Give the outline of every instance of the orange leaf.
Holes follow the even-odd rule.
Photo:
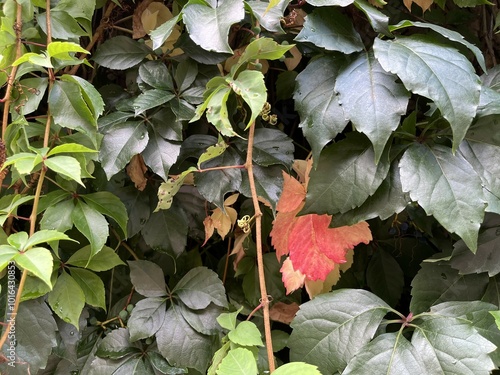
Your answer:
[[[270,235],[272,238],[271,242],[276,251],[276,255],[279,261],[283,255],[287,255],[289,252],[288,244],[289,242],[289,236],[294,225],[296,219],[296,215],[302,207],[302,203],[295,211],[287,212],[278,212],[274,221],[273,222],[273,227],[270,233]]]
[[[270,318],[275,321],[281,322],[286,324],[290,324],[299,309],[299,305],[296,303],[287,304],[282,302],[276,302],[270,309]]]
[[[277,211],[282,212],[290,212],[296,210],[298,206],[302,203],[306,196],[306,192],[304,188],[301,183],[291,176],[283,172],[284,182],[283,186],[283,190],[279,200],[277,204]]]
[[[306,276],[299,271],[295,270],[294,269],[292,262],[289,257],[284,261],[280,271],[282,274],[282,280],[286,289],[287,294],[289,294],[303,286]]]
[[[203,247],[206,243],[212,236],[214,232],[215,228],[213,224],[213,220],[212,220],[211,216],[207,216],[204,220],[203,222],[205,230],[205,240],[202,245]]]
[[[298,217],[290,231],[288,239],[288,247],[291,259],[295,268],[303,273],[311,280],[324,280],[330,272],[335,268],[335,264],[346,262],[346,252],[361,242],[368,243],[373,238],[366,222],[362,222],[352,226],[348,226],[337,228],[328,228],[332,217],[329,215],[321,215],[312,214]]]

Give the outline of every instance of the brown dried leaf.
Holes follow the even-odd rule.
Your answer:
[[[289,72],[295,69],[301,61],[302,55],[301,53],[295,45],[289,52],[293,55],[291,56],[293,57],[285,58],[284,62]]]
[[[126,171],[128,175],[134,183],[136,188],[140,191],[143,191],[145,188],[147,183],[147,179],[145,175],[147,168],[141,155],[139,154],[133,156],[126,168]]]
[[[295,316],[299,309],[299,305],[295,303],[288,304],[281,302],[276,302],[270,309],[270,318],[275,321],[281,322],[285,324],[290,324]]]
[[[133,23],[133,37],[134,39],[138,39],[144,37],[147,33],[144,28],[141,19],[141,17],[143,13],[146,9],[154,0],[143,0],[136,8],[133,15],[132,19]]]
[[[424,12],[430,8],[434,1],[432,0],[403,0],[404,4],[411,13],[412,2],[413,3],[414,3],[421,7],[423,12]]]
[[[212,218],[211,216],[207,216],[204,220],[203,223],[205,230],[205,240],[202,245],[203,247],[212,236],[214,232],[215,229]]]

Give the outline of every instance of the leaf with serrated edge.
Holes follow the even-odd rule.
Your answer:
[[[122,230],[125,236],[127,235],[127,226],[128,216],[127,211],[124,205],[120,199],[112,193],[103,191],[104,192],[97,192],[89,194],[80,195],[87,204],[87,205],[91,207],[114,220],[118,224]]]
[[[48,295],[48,302],[54,312],[63,320],[79,329],[79,318],[85,304],[85,295],[84,293],[78,284],[70,275],[63,271],[58,278],[52,290]]]
[[[165,180],[167,180],[170,168],[176,161],[181,149],[181,144],[164,139],[158,132],[153,129],[149,130],[149,140],[148,144],[142,153],[145,163],[157,174]]]
[[[153,43],[153,49],[155,50],[161,47],[164,43],[170,36],[176,24],[182,18],[182,13],[178,14],[180,15],[174,17],[150,32],[150,36]]]
[[[238,324],[235,329],[230,331],[228,334],[228,339],[232,342],[239,345],[246,346],[263,346],[263,344],[260,331],[254,323],[249,321],[243,321]]]
[[[11,246],[7,245],[0,245],[0,271],[4,270],[12,259],[19,254],[19,251],[15,248]]]
[[[428,215],[432,215],[449,231],[459,235],[474,253],[477,248],[477,242],[479,227],[483,220],[486,205],[481,184],[481,180],[472,167],[460,154],[453,155],[450,148],[439,145],[428,146],[414,142],[406,151],[400,161],[400,172],[403,191],[409,192],[411,199],[418,202]]]
[[[53,241],[64,240],[68,240],[72,241],[77,242],[69,237],[67,235],[56,230],[40,230],[31,235],[24,245],[24,249],[29,249],[29,248],[39,244]]]
[[[221,362],[216,371],[217,375],[252,375],[258,373],[257,366],[253,352],[245,348],[236,348],[231,350],[230,350]]]
[[[289,2],[288,0],[272,0],[268,3],[261,1],[253,0],[249,0],[245,2],[251,10],[253,14],[263,28],[271,32],[275,33],[284,34],[284,30],[282,29],[281,20],[283,16]],[[265,38],[260,38],[256,40],[264,39]]]
[[[64,75],[60,78],[66,81],[73,82],[77,83],[80,87],[81,93],[90,110],[91,110],[95,118],[99,117],[104,111],[104,102],[100,94],[97,90],[91,83],[84,79],[75,75]]]
[[[321,375],[317,367],[306,363],[300,362],[293,362],[282,365],[273,372],[274,375]]]
[[[456,150],[463,139],[475,115],[479,102],[481,85],[472,65],[466,57],[453,48],[435,43],[432,39],[426,36],[419,36],[415,35],[410,37],[400,37],[392,41],[384,41],[375,38],[374,47],[375,56],[384,69],[397,75],[401,80],[407,89],[414,93],[432,99],[443,116],[450,123],[453,133],[453,150]],[[416,70],[420,74],[413,74]]]
[[[205,267],[197,267],[192,269],[179,281],[173,290],[172,293],[177,295],[185,305],[193,309],[201,309],[206,308],[211,302],[222,307],[227,307],[227,303],[224,286],[216,273]]]
[[[166,303],[165,298],[146,298],[137,302],[127,322],[127,325],[130,331],[130,340],[135,341],[153,336],[161,327],[165,318],[166,308]]]
[[[389,25],[389,17],[385,14],[381,12],[377,9],[364,0],[354,0],[354,5],[365,14],[372,27],[375,31],[383,34],[388,36],[391,35],[388,25]]]
[[[135,112],[136,117],[144,112],[149,109],[154,108],[166,103],[175,97],[175,94],[171,93],[172,92],[156,89],[152,89],[146,91],[141,94],[134,100],[133,105]]]
[[[72,213],[71,217],[76,228],[89,240],[91,248],[91,255],[93,256],[99,252],[106,242],[109,235],[108,223],[102,214],[98,211],[79,200],[77,200],[75,207]]]
[[[151,49],[144,44],[134,40],[132,38],[122,35],[105,40],[107,41],[100,45],[92,59],[102,66],[113,69],[124,70],[133,67],[142,61],[146,56],[152,52]]]
[[[167,295],[165,284],[164,274],[161,268],[157,265],[149,261],[143,260],[138,260],[136,261],[128,261],[130,272],[131,281],[136,291],[142,295],[148,297],[161,297]]]
[[[312,149],[314,161],[319,160],[320,153],[324,146],[334,138],[338,134],[343,131],[348,122],[345,118],[343,109],[339,102],[338,97],[333,88],[335,85],[338,73],[344,58],[336,56],[325,56],[312,61],[296,78],[296,88],[294,92],[293,98],[295,102],[295,108],[299,114],[301,119],[300,126]]]
[[[112,248],[105,246],[96,254],[92,258],[91,246],[89,245],[80,249],[73,254],[66,262],[67,264],[79,267],[83,267],[97,272],[105,271],[115,267],[119,265],[125,265],[118,256]]]
[[[309,42],[330,51],[338,51],[347,54],[360,51],[364,48],[363,43],[359,34],[354,27],[350,19],[334,8],[318,8],[306,16],[306,20],[300,33],[296,36],[294,40],[300,42]]]
[[[13,259],[18,267],[26,270],[30,272],[34,275],[39,278],[43,281],[52,289],[51,276],[53,269],[53,260],[52,255],[50,251],[44,248],[36,247],[22,253],[18,253]]]
[[[50,158],[45,160],[44,165],[48,168],[57,173],[67,177],[85,187],[81,179],[81,167],[79,162],[75,158],[68,156],[54,156]]]
[[[141,231],[146,243],[155,250],[169,253],[178,256],[184,252],[187,240],[188,226],[186,215],[180,208],[174,206],[168,210],[164,210],[151,214]]]
[[[139,75],[140,79],[150,86],[156,89],[163,90],[173,91],[174,87],[171,75],[167,67],[163,61],[159,60],[154,60],[152,61],[148,61],[144,63],[139,66]]]
[[[350,119],[357,130],[365,134],[372,142],[375,152],[375,162],[378,163],[388,140],[393,132],[399,125],[401,118],[406,112],[409,98],[409,94],[402,84],[396,82],[398,77],[386,72],[375,59],[372,53],[362,52],[355,57],[340,71],[336,81],[335,89],[339,94],[339,100],[342,104],[346,118]]]
[[[193,41],[204,49],[209,51],[233,53],[228,43],[228,36],[231,25],[238,22],[244,18],[244,6],[242,1],[236,0],[222,0],[217,2],[212,2],[208,5],[193,2],[188,3],[184,8],[183,15],[183,19],[190,37]]]
[[[386,303],[376,296],[364,290],[342,289],[329,293],[320,295],[302,305],[291,325],[293,330],[289,340],[290,354],[291,361],[302,361],[318,366],[321,373],[328,374],[341,372],[356,354],[360,352],[375,334],[383,318],[391,309]]]
[[[73,278],[81,288],[85,296],[85,302],[90,305],[96,307],[106,310],[105,293],[104,283],[99,276],[92,272],[85,269],[77,268],[70,268],[70,273]]]
[[[105,358],[119,359],[124,357],[131,353],[140,353],[139,349],[141,345],[140,343],[131,343],[129,339],[130,336],[128,328],[118,328],[107,334],[105,338],[100,342],[95,355]],[[130,372],[124,372],[124,373],[130,374]]]

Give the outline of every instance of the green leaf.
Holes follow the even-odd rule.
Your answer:
[[[50,13],[51,29],[52,35],[54,38],[66,40],[72,39],[76,36],[84,36],[87,34],[82,29],[78,23],[73,16],[64,11],[60,10],[53,9]],[[46,24],[47,26],[47,12],[38,14],[36,18],[38,24],[44,33],[47,33]]]
[[[7,245],[0,245],[0,271],[4,270],[12,259],[14,259],[19,253],[19,251],[15,248],[11,246]]]
[[[62,272],[52,290],[48,295],[48,302],[53,311],[63,320],[79,329],[79,318],[85,304],[85,295],[84,293],[78,284],[70,275],[65,272]]]
[[[73,143],[66,143],[54,147],[47,153],[47,157],[49,157],[56,154],[65,153],[94,153],[98,150],[94,150],[79,144]]]
[[[406,114],[409,98],[409,94],[402,84],[396,82],[397,77],[385,71],[375,59],[372,53],[363,52],[351,60],[338,74],[335,90],[339,93],[339,100],[342,104],[346,118],[351,120],[356,129],[366,135],[372,143],[375,151],[375,162],[378,163],[388,140],[393,132],[399,125],[402,115]]]
[[[393,163],[390,168],[388,175],[372,196],[368,197],[366,201],[360,206],[341,214],[333,215],[330,227],[339,227],[347,225],[354,225],[364,220],[368,220],[377,217],[384,221],[395,213],[400,213],[408,204],[408,200],[402,190],[401,182],[397,163]]]
[[[253,171],[257,195],[265,199],[270,203],[273,210],[274,211],[282,191],[283,183],[282,167],[275,165],[267,167],[262,167],[257,164],[253,166]],[[242,174],[242,180],[240,190],[245,196],[250,197],[252,196],[247,172]]]
[[[364,0],[354,0],[354,5],[365,14],[374,31],[381,33],[388,36],[391,34],[388,27],[389,23],[389,17],[374,7]]]
[[[368,265],[366,273],[367,284],[371,291],[383,299],[391,306],[396,306],[401,297],[405,283],[403,271],[394,257],[388,252],[381,248],[378,248],[375,252]]]
[[[449,266],[424,262],[421,269],[412,281],[412,298],[410,306],[410,311],[416,314],[429,310],[431,306],[448,301],[471,301],[481,299],[488,283],[488,277],[486,273],[467,275],[461,275]]]
[[[233,129],[232,125],[229,119],[229,115],[227,107],[227,102],[232,90],[226,86],[220,86],[205,101],[207,109],[206,116],[208,121],[213,124],[222,135],[230,137],[237,135]],[[201,107],[198,107],[196,112],[197,116],[202,114],[197,110],[205,106],[202,103]]]
[[[208,147],[206,151],[202,153],[198,159],[197,165],[198,169],[201,169],[200,165],[205,162],[213,159],[219,156],[224,153],[228,146],[221,137],[218,142],[215,144]]]
[[[292,362],[283,365],[276,369],[272,374],[279,375],[321,375],[317,367],[306,363],[300,362]]]
[[[100,45],[94,55],[93,60],[102,66],[113,69],[120,70],[124,70],[133,67],[142,61],[146,56],[152,52],[151,49],[144,44],[134,40],[129,37],[120,35],[106,40],[105,42]]]
[[[148,61],[144,63],[139,66],[139,76],[141,80],[150,86],[156,89],[161,90],[174,91],[174,86],[172,77],[167,67],[163,61],[159,60],[154,60],[152,61]]]
[[[439,145],[428,146],[417,143],[413,143],[406,151],[400,161],[400,172],[403,191],[409,192],[411,199],[418,202],[428,215],[432,215],[449,231],[458,234],[472,251],[476,252],[478,231],[483,218],[486,205],[481,184],[481,180],[468,162],[459,154],[452,156],[452,149]]]
[[[44,248],[36,247],[19,254],[13,259],[18,267],[27,270],[47,284],[52,289],[51,276],[53,269],[53,260],[52,255],[50,251]]]
[[[360,353],[374,335],[382,319],[390,309],[388,305],[376,296],[364,290],[348,289],[343,289],[320,295],[302,305],[291,325],[293,331],[289,339],[290,355],[291,361],[303,361],[317,366],[322,373],[329,374],[342,371],[355,355]]]
[[[261,333],[257,327],[253,322],[247,321],[241,321],[236,327],[236,329],[232,330],[228,333],[228,337],[230,341],[236,344],[244,346],[264,346],[261,337]]]
[[[190,326],[198,332],[207,335],[218,335],[221,331],[221,329],[217,322],[217,318],[223,310],[222,308],[212,303],[203,309],[197,310],[192,310],[190,309],[182,303],[177,306],[180,310],[183,317]]]
[[[228,43],[228,36],[231,25],[240,21],[244,18],[244,10],[243,1],[237,0],[222,0],[217,2],[210,1],[208,5],[202,4],[193,1],[188,3],[184,8],[183,15],[183,19],[190,37],[193,41],[204,49],[209,51],[233,53]]]
[[[478,247],[475,254],[470,251],[463,241],[459,241],[454,244],[454,248],[450,262],[451,267],[458,270],[460,274],[469,274],[487,272],[490,277],[500,273],[500,252],[496,250],[500,244],[500,232],[499,228],[489,228],[480,234],[478,240]]]
[[[238,310],[230,313],[223,313],[218,316],[220,317],[217,317],[217,321],[222,328],[229,330],[234,330],[236,327],[237,318],[238,314],[242,311],[243,307],[240,307]]]
[[[283,17],[288,4],[288,0],[271,0],[270,2],[251,0],[249,0],[244,3],[250,8],[252,13],[259,22],[262,27],[267,30],[274,33],[284,34],[281,24],[281,20]],[[256,40],[265,39],[266,38],[260,38]]]
[[[227,301],[223,284],[216,273],[205,267],[197,267],[192,269],[180,280],[172,291],[172,293],[177,295],[183,303],[192,309],[205,309],[211,302],[221,307],[227,307]]]
[[[149,139],[148,144],[142,153],[145,163],[157,174],[165,180],[167,180],[170,169],[176,161],[181,149],[181,144],[164,139],[155,129],[149,129]]]
[[[131,281],[136,291],[142,295],[149,297],[162,297],[167,295],[165,284],[164,274],[161,268],[157,265],[149,261],[141,260],[136,261],[128,261],[130,272]]]
[[[187,240],[188,224],[184,212],[174,206],[168,210],[152,213],[141,232],[147,244],[152,248],[158,251],[173,253],[177,256],[184,252]]]
[[[95,118],[99,117],[103,113],[104,109],[104,102],[100,94],[91,83],[84,79],[75,75],[62,75],[61,79],[65,81],[77,83],[80,87],[81,93],[85,101],[92,112]]]
[[[463,375],[472,373],[488,375],[495,367],[488,353],[492,352],[497,347],[477,333],[471,324],[462,320],[448,317],[427,317],[423,323],[417,326],[411,340],[412,344],[420,353],[429,353],[424,359],[424,363],[428,374],[439,373],[449,375]]]
[[[187,60],[180,62],[177,67],[175,71],[175,75],[174,77],[178,92],[182,93],[190,87],[195,81],[198,74],[198,66],[193,60],[187,59]]]
[[[161,354],[165,357],[172,366],[177,367],[188,367],[193,368],[202,373],[206,372],[213,353],[212,339],[208,336],[199,333],[195,330],[185,321],[177,307],[174,304],[166,313],[163,325],[156,334],[157,344]],[[189,350],[184,349],[189,347]]]
[[[48,100],[53,118],[55,123],[63,127],[80,131],[90,136],[95,135],[97,123],[96,118],[91,111],[82,94],[79,84],[73,82],[59,81],[55,81],[49,95]]]
[[[253,161],[259,165],[266,167],[271,165],[280,164],[289,169],[293,162],[293,158],[294,146],[290,138],[280,130],[268,128],[259,128],[255,130],[253,155],[252,156]],[[238,140],[235,141],[236,145],[241,152],[246,152],[247,142]]]
[[[106,310],[105,293],[104,283],[99,276],[92,272],[85,269],[77,268],[70,268],[70,272],[72,277],[80,287],[83,292],[85,296],[85,302],[90,305],[96,307]]]
[[[4,195],[0,200],[0,206],[3,208],[0,208],[0,225],[4,226],[3,225],[7,219],[11,215],[17,215],[17,208],[25,203],[30,201],[34,199],[34,196],[28,195],[29,196],[24,196],[20,194],[10,195]]]
[[[182,18],[182,13],[178,14],[180,15],[174,17],[153,30],[149,33],[152,41],[153,41],[153,50],[159,49],[170,36],[175,26]]]
[[[174,375],[185,374],[189,371],[185,368],[179,368],[171,367],[168,362],[159,352],[153,351],[148,350],[147,355],[151,363],[155,369],[159,371],[163,374],[170,374]]]
[[[48,86],[48,80],[47,76],[42,78],[30,78],[24,79],[19,82],[19,85],[24,88],[23,93],[14,103],[16,110],[19,109],[23,115],[26,115],[35,112],[39,108],[40,104],[44,97],[46,90]]]
[[[490,311],[490,314],[494,317],[496,325],[497,325],[498,329],[500,329],[500,310],[498,311]]]
[[[326,148],[322,153],[318,162],[318,167],[310,172],[310,180],[305,205],[302,211],[303,214],[313,213],[320,214],[328,213],[329,214],[344,213],[363,204],[369,196],[373,195],[386,177],[390,168],[387,155],[383,156],[377,166],[375,163],[374,152],[368,140],[363,136],[357,133],[350,133],[347,138]]]
[[[362,352],[355,356],[342,374],[349,375],[358,375],[365,374],[369,372],[376,374],[396,374],[405,375],[422,374],[427,373],[423,361],[422,355],[426,353],[421,353],[399,332],[397,333],[386,333],[379,336],[365,346]]]
[[[133,156],[142,152],[148,144],[149,137],[146,127],[142,121],[130,121],[112,127],[107,130],[102,141],[99,157],[104,170],[108,179],[123,169]]]
[[[91,248],[91,256],[93,256],[101,250],[106,242],[109,235],[109,230],[107,221],[100,212],[79,200],[77,200],[76,204],[71,216],[73,222],[76,228],[89,240]]]
[[[219,375],[254,375],[258,374],[257,366],[254,355],[250,350],[243,348],[237,348],[229,351],[220,364],[217,369],[216,374]]]
[[[140,344],[130,343],[129,336],[129,332],[128,328],[119,328],[113,330],[101,341],[97,349],[96,356],[113,359],[118,359],[123,358],[129,355],[129,354],[140,353]],[[128,370],[124,370],[123,374],[131,374],[131,372],[125,372]]]
[[[173,198],[181,188],[186,177],[192,172],[197,169],[193,167],[191,167],[174,178],[169,178],[164,182],[160,186],[157,193],[158,197],[158,204],[154,212],[157,212],[161,209],[166,210],[170,208],[173,202]]]
[[[76,53],[78,52],[88,54],[90,53],[78,44],[71,42],[65,42],[55,41],[57,42],[52,42],[48,44],[47,48],[47,52],[49,57],[58,59],[63,60],[77,60],[75,57],[70,55],[69,53]]]
[[[26,247],[25,245],[28,240],[29,237],[27,232],[22,231],[9,235],[7,238],[7,242],[17,250],[20,251],[25,249]]]
[[[15,349],[15,353],[21,361],[27,361],[32,372],[38,371],[38,369],[46,367],[48,359],[52,351],[57,345],[56,332],[58,329],[52,313],[42,298],[37,300],[27,301],[20,304],[18,313],[16,316],[15,336],[17,343]]]
[[[130,339],[132,342],[154,336],[161,327],[164,321],[166,312],[166,303],[165,298],[146,298],[137,302],[127,322],[127,325],[130,331]]]
[[[92,256],[91,246],[88,245],[75,252],[66,262],[67,264],[92,270],[98,272],[109,270],[119,265],[126,265],[119,257],[112,248],[105,246],[96,254]]]
[[[135,112],[135,117],[141,114],[147,110],[157,107],[169,101],[175,97],[175,94],[171,93],[172,92],[156,89],[146,91],[141,94],[134,100],[133,105]]]
[[[68,156],[62,156],[54,156],[45,160],[44,162],[45,166],[55,172],[79,183],[80,185],[85,186],[81,179],[81,167],[79,162],[75,158]]]
[[[472,64],[454,48],[438,44],[428,37],[415,35],[410,37],[400,37],[392,41],[383,41],[375,38],[374,46],[375,56],[385,70],[393,73],[399,76],[406,88],[414,93],[432,99],[443,116],[450,123],[453,133],[453,150],[456,150],[463,139],[476,113],[480,96],[480,79],[475,73]],[[419,74],[414,74],[417,70]]]
[[[13,156],[7,158],[4,164],[3,163],[3,168],[13,164],[18,173],[22,175],[26,175],[31,173],[37,165],[42,162],[42,158],[38,155],[30,153],[21,152],[13,155]]]
[[[313,61],[296,77],[296,87],[293,98],[295,102],[295,108],[299,114],[301,119],[300,126],[306,138],[311,146],[313,154],[313,160],[317,161],[321,151],[325,145],[344,129],[348,122],[345,118],[344,112],[337,95],[333,89],[342,63],[344,62],[344,57],[332,56],[324,56]]]
[[[353,3],[353,0],[309,0],[306,2],[316,7],[327,6],[338,6],[345,7]]]
[[[114,220],[118,224],[120,228],[123,232],[126,238],[127,234],[127,225],[128,215],[125,206],[119,198],[113,194],[109,192],[104,191],[102,192],[97,192],[89,194],[80,195],[88,206]]]
[[[228,341],[222,345],[215,353],[213,356],[210,366],[207,371],[207,375],[216,375],[216,371],[218,367],[227,354],[230,349],[230,344],[232,344]]]
[[[470,43],[459,33],[440,26],[429,23],[420,22],[416,21],[404,20],[395,25],[389,27],[390,31],[395,31],[404,28],[412,26],[422,28],[428,28],[432,30],[446,38],[450,40],[461,44],[469,49],[473,53],[482,69],[485,73],[487,71],[483,55],[480,49],[474,45]]]
[[[163,138],[173,141],[183,141],[183,122],[176,119],[176,117],[171,108],[167,107],[161,109],[153,115],[149,119],[155,131],[159,133]],[[170,102],[170,106],[172,106],[172,102]]]
[[[78,241],[73,240],[65,234],[60,232],[56,230],[39,230],[32,235],[25,243],[21,250],[25,250],[29,249],[34,246],[43,243],[48,243],[53,241],[66,240],[77,242]]]
[[[296,36],[294,40],[300,42],[309,42],[330,51],[338,51],[347,54],[360,51],[364,48],[363,43],[359,34],[354,27],[350,19],[335,8],[318,8],[306,16],[306,20],[300,33]]]

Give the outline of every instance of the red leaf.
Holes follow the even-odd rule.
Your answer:
[[[305,189],[301,183],[294,178],[284,172],[283,173],[284,181],[282,193],[276,207],[277,211],[282,212],[290,212],[296,210],[299,206],[305,200],[306,194]]]
[[[372,238],[371,233],[366,222],[362,222],[352,226],[347,226],[339,228],[328,228],[332,217],[329,215],[321,215],[312,214],[298,217],[290,231],[288,239],[288,247],[291,260],[295,269],[301,271],[309,280],[325,280],[327,276],[334,268],[336,264],[346,262],[345,256],[346,252],[361,242],[368,243]]]
[[[272,231],[269,233],[272,238],[271,242],[275,249],[278,260],[284,255],[288,255],[289,251],[288,245],[289,241],[289,236],[296,219],[296,215],[302,208],[303,204],[300,204],[294,211],[288,212],[278,212],[274,221]]]

